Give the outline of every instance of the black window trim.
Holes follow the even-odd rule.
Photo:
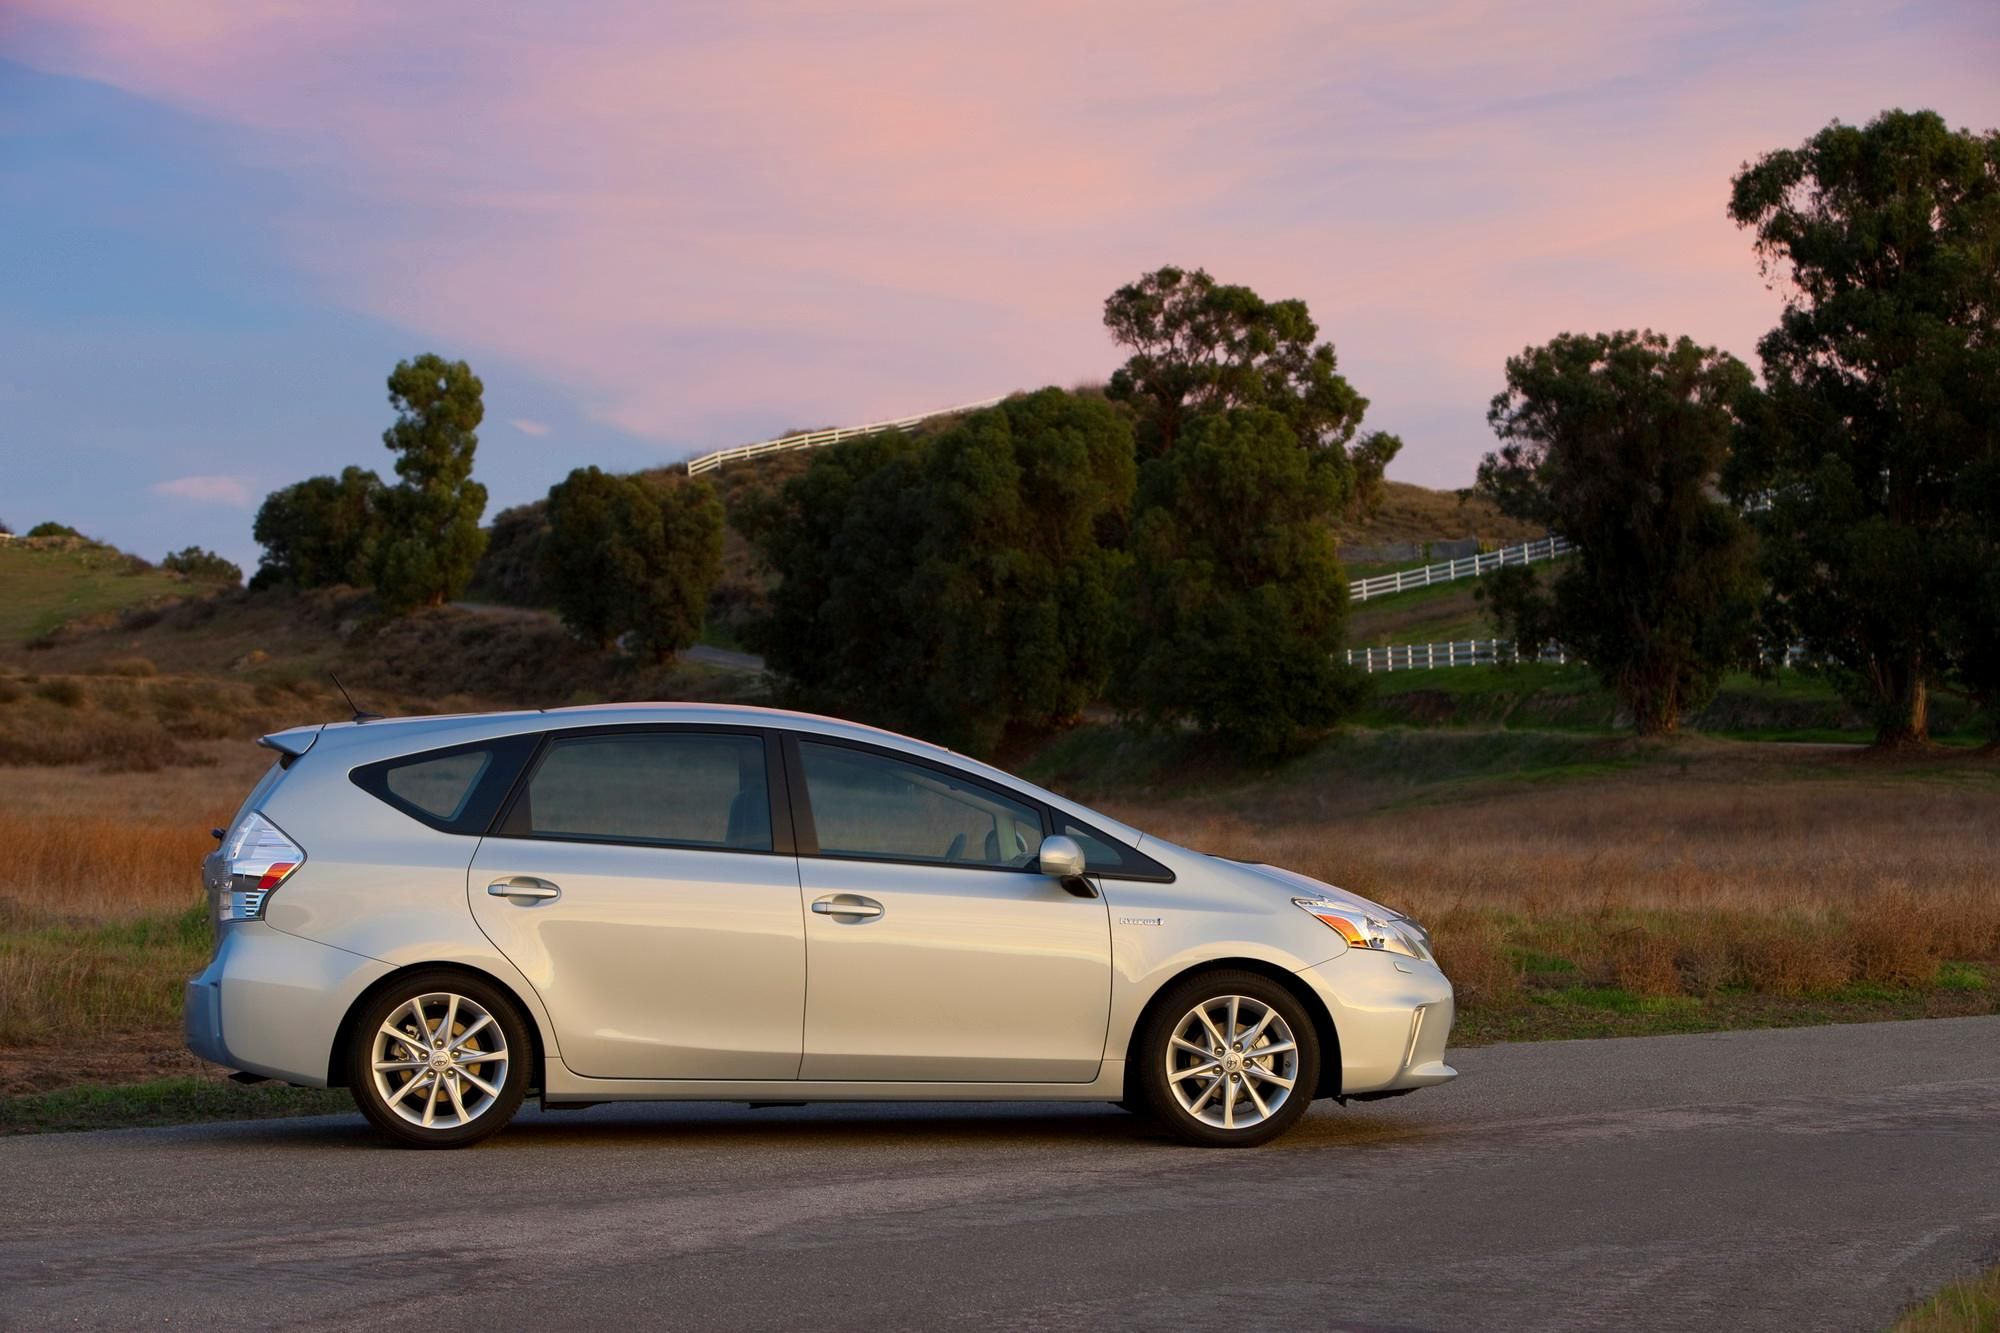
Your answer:
[[[756,856],[793,856],[797,845],[778,736],[769,728],[752,725],[664,722],[637,722],[550,729],[534,733],[535,752],[519,771],[487,831],[487,836],[514,840],[644,848],[656,850],[708,852]],[[718,734],[760,739],[763,743],[767,791],[771,820],[772,847],[768,849],[718,846],[705,843],[622,837],[568,835],[509,830],[510,818],[523,804],[534,775],[557,742],[591,737],[657,734]]]
[[[417,750],[355,766],[347,774],[351,783],[390,808],[437,831],[460,836],[483,836],[510,801],[518,778],[532,763],[539,749],[532,734],[515,733]],[[392,769],[478,751],[491,752],[492,758],[473,781],[455,818],[445,819],[397,795],[387,786],[387,774]]]

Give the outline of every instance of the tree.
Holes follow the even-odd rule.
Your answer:
[[[1752,388],[1751,372],[1731,355],[1651,332],[1563,336],[1507,361],[1507,389],[1494,399],[1487,418],[1504,445],[1481,463],[1476,486],[1509,515],[1560,531],[1579,547],[1545,588],[1532,567],[1502,569],[1478,591],[1525,655],[1553,640],[1583,657],[1629,710],[1641,735],[1671,734],[1683,713],[1703,706],[1741,653],[1753,626],[1758,593],[1753,536],[1733,509],[1718,499],[1718,479],[1729,458],[1737,405]]]
[[[1105,303],[1104,323],[1118,343],[1133,352],[1103,391],[1108,398],[1129,404],[1138,416],[1137,441],[1142,459],[1163,457],[1192,419],[1238,407],[1263,407],[1281,414],[1294,431],[1297,445],[1311,451],[1340,453],[1351,476],[1341,481],[1346,518],[1377,513],[1385,495],[1384,471],[1402,446],[1401,438],[1383,431],[1355,438],[1368,404],[1339,373],[1333,345],[1313,342],[1319,331],[1302,300],[1266,301],[1248,287],[1220,284],[1204,271],[1164,267],[1120,288]]]
[[[647,587],[646,617],[637,628],[637,641],[661,660],[695,643],[700,638],[714,587],[720,575],[726,513],[712,485],[704,478],[660,484],[642,479],[640,485],[659,490],[662,552],[654,565],[655,575]]]
[[[1114,292],[1105,304],[1104,322],[1117,342],[1133,351],[1105,390],[1111,399],[1132,404],[1140,418],[1138,441],[1143,456],[1157,457],[1169,452],[1188,420],[1243,405],[1277,410],[1293,426],[1299,444],[1310,449],[1343,448],[1351,440],[1367,404],[1339,374],[1333,345],[1313,342],[1319,332],[1302,300],[1267,301],[1245,286],[1219,284],[1204,271],[1164,267]]]
[[[398,417],[382,438],[385,446],[398,454],[395,466],[400,481],[381,496],[382,528],[372,564],[377,596],[394,612],[441,603],[462,593],[484,549],[486,534],[480,525],[487,497],[486,487],[471,479],[478,427],[483,418],[483,384],[464,361],[449,362],[431,353],[400,363],[388,379],[389,400]]]
[[[1966,519],[1954,527],[1943,554],[1944,581],[1957,592],[1946,608],[1941,632],[1946,646],[1948,671],[1983,713],[1995,745],[2000,747],[2000,450],[1988,450],[1986,456],[1964,473],[1955,501]]]
[[[543,545],[544,576],[566,625],[602,648],[628,632],[636,645],[662,661],[698,640],[711,591],[720,572],[723,512],[711,485],[700,479],[662,486],[589,467],[577,469],[550,490],[547,507],[548,533]]]
[[[1331,520],[1346,499],[1349,472],[1343,452],[1301,450],[1290,422],[1275,410],[1251,406],[1193,418],[1168,452],[1143,466],[1133,539],[1132,634],[1116,698],[1155,726],[1190,721],[1267,759],[1283,754],[1308,733],[1330,726],[1352,711],[1365,692],[1365,679],[1337,661],[1343,648],[1347,590],[1331,533]]]
[[[1059,726],[1100,695],[1111,671],[1119,617],[1117,586],[1124,559],[1114,546],[1128,514],[1136,471],[1131,427],[1123,414],[1100,398],[1050,389],[1010,399],[924,437],[885,433],[826,448],[778,496],[741,507],[737,517],[779,577],[767,619],[753,627],[752,638],[798,701],[908,730],[977,753],[989,752],[1010,726]]]
[[[513,605],[533,607],[552,606],[554,597],[546,582],[544,552],[550,528],[546,500],[509,507],[496,514],[489,530],[489,538],[470,585],[471,595]]]
[[[928,632],[930,672],[921,678],[932,732],[979,752],[990,752],[1010,724],[1042,729],[1071,723],[1102,694],[1111,674],[1120,622],[1118,583],[1126,558],[1109,543],[1125,525],[1137,474],[1130,428],[1108,403],[1050,388],[1014,399],[939,435],[928,461],[928,522],[905,607],[911,623]]]
[[[253,536],[264,549],[251,588],[285,584],[302,589],[338,585],[367,586],[382,521],[381,508],[384,489],[379,477],[371,470],[349,465],[339,477],[315,476],[269,494],[253,521]]]
[[[1774,630],[1825,660],[1848,693],[1875,713],[1878,744],[1921,743],[1928,737],[1927,691],[1954,663],[1954,609],[1970,597],[1962,541],[1982,520],[1968,510],[1967,474],[1994,455],[2000,435],[2000,132],[1952,132],[1936,113],[1895,110],[1859,128],[1833,123],[1797,148],[1767,153],[1736,176],[1728,213],[1754,233],[1763,270],[1785,293],[1782,321],[1759,344],[1769,403],[1747,423],[1728,482],[1733,492],[1756,503],[1771,590],[1765,613]]]
[[[31,528],[26,535],[29,538],[82,538],[82,534],[72,526],[53,521],[44,521]]]
[[[169,553],[160,562],[161,569],[180,574],[194,582],[214,584],[234,588],[242,582],[242,571],[236,564],[213,552],[191,544],[179,551]]]
[[[1349,519],[1372,518],[1379,512],[1386,498],[1386,467],[1400,451],[1403,443],[1398,435],[1377,430],[1361,438],[1349,451],[1353,472],[1352,488],[1344,509],[1344,517]]]

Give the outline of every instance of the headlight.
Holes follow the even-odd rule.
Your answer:
[[[1426,931],[1409,918],[1377,916],[1350,904],[1319,899],[1294,898],[1295,904],[1341,935],[1350,947],[1399,953],[1428,962],[1434,962]]]

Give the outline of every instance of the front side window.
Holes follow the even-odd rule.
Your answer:
[[[1043,837],[1040,811],[985,786],[927,766],[844,746],[801,741],[799,748],[820,851],[827,855],[1003,868],[1026,868],[1034,863]]]
[[[505,824],[512,835],[749,851],[772,851],[773,841],[764,741],[760,736],[713,733],[644,732],[553,739]]]
[[[1085,852],[1087,872],[1119,878],[1172,881],[1172,874],[1154,860],[1093,829],[1058,815],[1058,822],[1062,833],[1076,841]]]

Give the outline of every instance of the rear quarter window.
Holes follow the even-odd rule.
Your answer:
[[[508,737],[410,754],[358,767],[350,775],[355,784],[384,803],[440,831],[467,834],[484,834],[537,744],[537,736]]]
[[[393,764],[385,770],[384,783],[390,793],[402,802],[442,820],[452,821],[461,815],[480,778],[492,761],[491,749],[477,749]]]

